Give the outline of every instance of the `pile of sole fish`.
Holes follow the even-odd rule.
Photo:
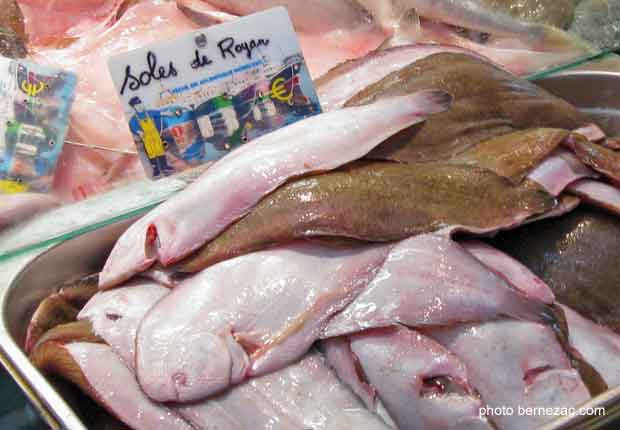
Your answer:
[[[128,128],[120,125],[124,123],[123,110],[107,68],[107,61],[111,56],[173,38],[185,32],[220,23],[275,6],[286,6],[296,29],[305,58],[313,78],[322,77],[335,66],[346,61],[363,61],[369,53],[379,69],[393,71],[410,63],[414,59],[406,54],[409,44],[433,44],[432,49],[440,51],[460,51],[483,56],[523,77],[549,67],[568,63],[597,51],[603,44],[600,40],[615,40],[620,27],[620,6],[617,0],[578,1],[572,0],[533,0],[517,2],[501,0],[385,0],[349,0],[343,1],[321,0],[92,0],[0,0],[0,7],[7,12],[0,15],[0,53],[77,73],[78,81],[67,140],[55,171],[52,190],[56,201],[33,194],[21,204],[19,215],[10,211],[14,202],[5,202],[0,195],[0,211],[6,220],[0,227],[17,222],[60,203],[77,201],[105,192],[116,186],[145,177]],[[357,84],[371,83],[374,75],[366,74]],[[425,55],[422,51],[411,55]],[[333,93],[329,86],[324,91]]]
[[[617,334],[560,303],[549,285],[521,263],[482,239],[528,224],[565,216],[583,202],[600,208],[616,218],[620,213],[620,152],[616,152],[616,142],[571,105],[479,56],[415,44],[378,52],[335,68],[316,83],[325,103],[325,112],[261,137],[216,162],[198,180],[133,224],[119,239],[100,273],[77,284],[64,286],[42,302],[31,321],[25,347],[39,369],[67,378],[129,427],[136,429],[534,429],[558,416],[539,414],[488,414],[498,408],[567,410],[620,383],[620,339]],[[382,67],[389,56],[404,56],[401,67]]]
[[[114,46],[114,34],[123,32],[122,21],[144,19],[149,8],[170,19],[178,13],[206,26],[277,4],[286,4],[308,53],[324,112],[251,141],[213,164],[195,182],[132,224],[116,243],[100,273],[61,285],[38,305],[28,328],[24,349],[38,369],[73,383],[124,425],[136,430],[181,429],[206,430],[473,429],[534,430],[620,383],[620,342],[616,298],[618,252],[612,244],[620,235],[620,145],[574,106],[517,76],[545,55],[559,55],[572,38],[540,22],[558,13],[541,14],[519,28],[508,15],[485,21],[476,5],[506,2],[416,1],[417,35],[443,31],[482,48],[402,42],[411,14],[401,15],[403,0],[375,10],[379,2],[285,1],[146,1],[96,2],[105,20],[86,21],[78,12],[31,40],[42,44],[74,37],[71,45],[55,48],[59,59],[72,50],[92,53],[90,33],[111,36],[106,48]],[[105,124],[112,116],[81,131],[122,143]],[[310,46],[325,34],[332,34],[321,57]],[[488,34],[481,43],[454,26]],[[35,0],[21,1],[32,6],[29,20],[37,20]]]

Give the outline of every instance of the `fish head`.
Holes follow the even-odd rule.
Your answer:
[[[138,348],[137,361],[139,382],[145,392],[153,399],[157,401],[190,402],[199,400],[221,391],[230,385],[233,362],[225,338],[216,334],[205,332],[197,332],[185,335],[177,335],[172,339],[167,339],[165,343],[165,350],[160,351],[162,359],[152,363],[145,363],[140,360],[140,351]],[[157,344],[157,339],[153,338],[150,342]]]

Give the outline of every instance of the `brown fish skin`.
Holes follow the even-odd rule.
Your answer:
[[[15,0],[0,0],[0,55],[9,58],[24,58],[27,54],[26,44],[27,40],[25,32],[24,18],[20,8]]]
[[[79,311],[93,295],[98,292],[98,274],[93,274],[80,279],[63,284],[59,287],[51,294],[40,302],[32,317],[26,333],[26,339],[24,348],[28,354],[33,348],[43,334],[59,325],[71,322],[75,320]]]
[[[38,346],[29,357],[34,366],[40,370],[50,374],[57,374],[61,376],[81,388],[86,393],[94,393],[90,385],[73,358],[65,348],[63,342],[49,341]]]
[[[558,219],[544,220],[537,223],[521,227],[515,231],[501,233],[493,241],[494,245],[523,263],[551,287],[558,301],[571,307],[589,319],[620,333],[620,296],[618,292],[618,281],[620,277],[620,247],[620,222],[617,217],[600,210],[582,206]]]
[[[526,178],[527,174],[541,162],[569,136],[570,132],[566,130],[547,128],[536,128],[511,133],[486,140],[458,155],[449,161],[459,164],[474,165],[488,169],[499,175],[509,179],[515,185],[520,184]]]
[[[60,325],[58,325],[44,333],[32,350],[34,351],[41,345],[47,342],[58,342],[62,343],[79,342],[104,343],[104,340],[95,334],[90,321],[86,320],[76,321]]]
[[[546,323],[553,331],[559,343],[566,353],[571,363],[571,366],[578,371],[591,396],[594,397],[607,391],[609,387],[603,378],[593,366],[583,359],[580,353],[571,346],[569,339],[570,333],[564,310],[556,303],[548,307],[548,319]]]
[[[548,211],[556,205],[556,199],[541,189],[530,186],[515,187],[507,180],[487,170],[472,166],[427,163],[414,165],[391,163],[361,163],[342,170],[300,179],[282,187],[261,201],[250,213],[176,268],[177,272],[193,273],[222,260],[299,238],[319,236],[338,236],[374,242],[393,241],[455,225],[462,225],[476,229],[502,228],[513,224],[515,219]]]
[[[566,144],[582,162],[602,174],[615,181],[620,181],[620,153],[599,144],[591,142],[584,137],[573,133],[570,138],[566,140]]]
[[[21,10],[16,1],[17,0],[0,0],[0,28],[9,29],[19,37],[20,39],[25,40],[25,31],[24,18]]]
[[[76,319],[79,310],[58,294],[55,293],[43,300],[39,305],[35,312],[27,329],[25,345],[24,349],[27,353],[31,352],[35,345],[44,333],[58,325],[70,322]]]
[[[0,28],[0,55],[9,58],[17,59],[26,57],[27,51],[24,41],[13,30],[1,27]]]
[[[99,274],[95,273],[75,281],[69,282],[60,286],[58,294],[72,304],[80,308],[82,308],[98,291]]]
[[[519,78],[493,65],[467,55],[447,53],[441,53],[426,57],[393,73],[359,93],[347,102],[346,106],[367,104],[381,98],[401,95],[428,88],[440,88],[450,93],[454,98],[451,108],[445,112],[433,115],[424,122],[402,131],[386,141],[369,154],[367,158],[391,160],[405,162],[432,161],[448,159],[485,140],[522,129],[544,127],[573,130],[589,123],[588,119],[573,106],[529,82]]]

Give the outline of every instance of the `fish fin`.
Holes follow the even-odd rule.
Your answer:
[[[261,334],[257,333],[247,332],[234,332],[232,335],[235,341],[245,350],[247,354],[251,356],[260,351],[264,347],[264,343],[261,339]]]
[[[570,334],[569,327],[564,310],[556,304],[548,306],[548,311],[545,322],[553,331],[560,345],[561,345],[569,359],[573,368],[578,371],[584,383],[593,397],[604,392],[608,389],[606,382],[594,367],[585,361],[581,355],[570,343]]]
[[[420,18],[415,9],[411,8],[402,11],[396,23],[393,27],[391,36],[386,39],[378,48],[377,50],[382,50],[394,47],[418,43],[420,39],[422,30]]]

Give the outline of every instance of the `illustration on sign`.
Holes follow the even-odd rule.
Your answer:
[[[166,176],[192,166],[218,159],[232,150],[266,133],[321,112],[320,105],[288,14],[285,8],[275,8],[224,24],[193,32],[176,40],[130,52],[113,58],[110,62],[110,70],[124,105],[130,129],[146,170],[155,178]]]
[[[22,61],[18,61],[0,57],[0,192],[10,193],[29,191],[46,192],[51,185],[58,157],[61,152],[68,126],[68,121],[76,80],[73,74]]]

